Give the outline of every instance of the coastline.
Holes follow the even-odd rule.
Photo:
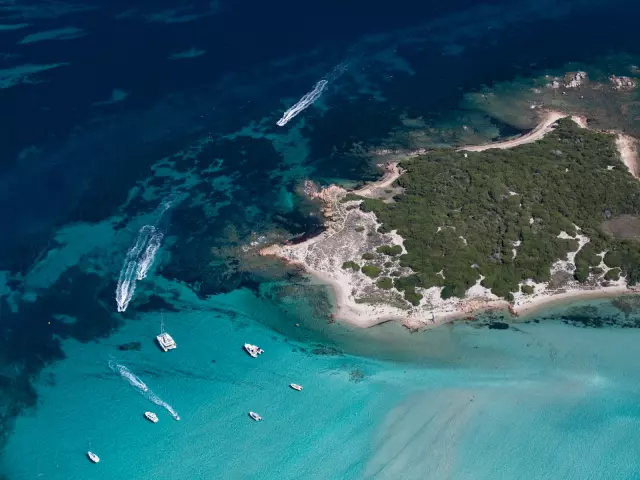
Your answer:
[[[511,316],[527,318],[544,308],[581,299],[590,299],[614,297],[639,292],[626,286],[624,277],[605,286],[594,284],[583,285],[571,280],[561,288],[548,289],[548,284],[532,284],[535,293],[527,295],[516,293],[513,303],[498,297],[480,285],[482,278],[468,290],[464,298],[441,299],[439,286],[420,291],[424,298],[414,307],[401,307],[391,291],[383,292],[384,298],[366,294],[369,287],[374,288],[374,281],[363,275],[344,268],[343,261],[347,258],[359,258],[361,253],[354,246],[360,241],[353,233],[354,225],[364,225],[373,233],[379,225],[373,213],[365,213],[357,209],[346,208],[341,200],[348,193],[364,197],[380,198],[402,173],[396,162],[391,161],[385,164],[385,173],[381,178],[352,191],[333,185],[318,191],[306,185],[304,190],[310,197],[321,200],[327,228],[318,235],[295,245],[273,245],[260,250],[260,255],[275,256],[284,261],[300,266],[315,282],[328,286],[335,297],[333,316],[359,328],[367,328],[390,321],[398,321],[410,330],[434,327],[456,320],[464,319],[473,320],[478,313],[489,311],[508,311]],[[585,118],[552,110],[544,112],[537,127],[522,137],[484,145],[462,147],[458,150],[476,152],[494,148],[506,149],[537,141],[553,130],[555,123],[562,118],[569,117],[582,128],[588,128]],[[621,160],[633,176],[637,178],[637,154],[634,148],[633,138],[616,132],[608,132],[615,134]],[[394,231],[380,236],[382,243],[400,246],[405,254],[402,238]],[[559,260],[553,267],[574,269],[573,260],[579,249],[564,260]],[[335,242],[339,242],[341,248],[351,249],[351,254],[344,258],[337,258]],[[425,153],[420,150],[407,155],[414,156]]]

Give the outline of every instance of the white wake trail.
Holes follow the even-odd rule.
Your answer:
[[[144,225],[139,231],[134,243],[127,253],[125,260],[121,269],[116,290],[117,312],[125,312],[134,294],[137,280],[141,280],[146,277],[154,261],[157,252],[160,247],[164,234],[154,226],[150,225]]]
[[[327,85],[338,78],[347,70],[349,63],[345,61],[335,66],[329,74],[315,84],[313,89],[302,97],[300,99],[297,103],[284,112],[283,116],[275,123],[279,126],[284,126],[292,119],[315,102],[322,94]]]
[[[110,360],[108,363],[110,369],[117,373],[146,398],[155,404],[164,408],[172,415],[175,420],[180,420],[178,413],[167,403],[161,399],[138,377],[134,374],[126,367]]]
[[[156,233],[151,236],[148,242],[147,246],[139,261],[137,271],[137,280],[141,280],[145,278],[154,261],[155,256],[161,244],[164,235],[161,233]]]
[[[314,87],[313,90],[305,94],[297,103],[287,110],[284,113],[281,119],[277,121],[277,126],[284,126],[292,119],[315,102],[321,95],[328,83],[328,81],[323,79],[317,82]]]
[[[134,261],[128,261],[126,260],[121,270],[116,290],[116,294],[117,312],[124,312],[127,308],[134,294],[136,285],[136,281],[137,263]]]

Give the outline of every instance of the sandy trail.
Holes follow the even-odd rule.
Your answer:
[[[542,138],[553,129],[552,125],[560,119],[569,116],[566,114],[555,111],[550,111],[546,113],[541,122],[536,128],[527,134],[517,138],[489,144],[485,145],[462,147],[461,150],[478,152],[494,148],[505,149],[512,148],[517,146],[534,142]]]
[[[625,134],[618,133],[616,137],[616,145],[621,157],[621,159],[628,169],[632,176],[639,178],[640,169],[638,159],[638,143],[635,138]]]

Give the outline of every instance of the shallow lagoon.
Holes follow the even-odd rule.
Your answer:
[[[316,330],[291,323],[292,334],[278,334],[257,321],[267,316],[289,326],[287,315],[276,305],[243,289],[202,302],[183,289],[180,300],[191,303],[191,311],[165,314],[165,325],[177,341],[178,349],[164,354],[153,344],[159,325],[158,314],[143,314],[106,340],[88,344],[65,341],[66,359],[47,369],[38,380],[39,406],[21,416],[4,452],[2,469],[12,478],[90,479],[95,478],[248,478],[255,475],[274,479],[297,478],[559,478],[626,478],[640,475],[636,461],[640,436],[640,407],[636,401],[640,388],[638,329],[580,328],[549,320],[498,331],[461,323],[414,334],[392,323],[362,332],[313,320]],[[107,367],[110,360],[126,366],[182,417],[179,422]],[[244,342],[254,342],[266,350],[256,361],[240,350]],[[90,445],[101,457],[101,463],[93,466],[84,456]],[[118,344],[141,341],[141,351],[119,351]],[[156,411],[161,421],[151,425],[141,416],[145,410]],[[248,410],[258,411],[265,419],[257,424],[247,417]],[[295,392],[287,386],[293,381],[304,386],[303,392]]]

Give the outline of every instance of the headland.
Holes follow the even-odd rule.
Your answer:
[[[489,144],[446,149],[418,150],[401,153],[380,166],[384,173],[381,179],[351,191],[335,185],[320,188],[306,181],[304,194],[321,202],[326,231],[299,244],[272,245],[259,251],[263,255],[272,255],[300,266],[316,280],[331,287],[335,294],[335,318],[366,328],[387,321],[399,321],[409,329],[420,329],[463,318],[471,320],[479,311],[506,310],[513,316],[525,316],[553,303],[636,293],[636,269],[640,269],[640,243],[633,239],[633,219],[640,215],[640,190],[637,142],[631,135],[611,130],[599,131],[589,128],[585,116],[538,107],[539,124],[525,135]],[[622,222],[629,228],[618,228]]]

